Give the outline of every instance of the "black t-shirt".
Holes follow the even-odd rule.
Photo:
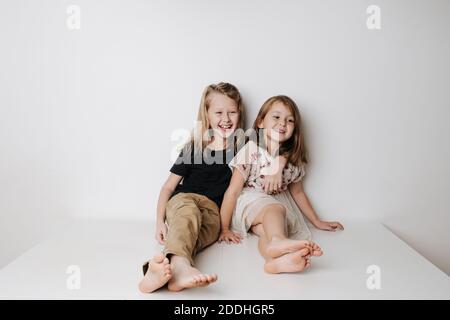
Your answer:
[[[173,196],[179,193],[194,193],[204,195],[217,204],[220,209],[224,194],[230,183],[232,172],[228,165],[234,155],[233,149],[217,150],[217,151],[205,148],[203,154],[200,152],[196,153],[192,150],[189,157],[183,150],[170,170],[170,172],[183,177],[183,179],[172,195]]]

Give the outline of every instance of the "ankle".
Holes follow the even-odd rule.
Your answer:
[[[190,261],[186,258],[181,256],[173,255],[170,258],[170,264],[174,267],[181,267],[185,268],[187,267],[191,267]]]
[[[285,236],[281,235],[275,235],[271,237],[270,236],[269,241],[277,241],[286,240],[287,238]]]

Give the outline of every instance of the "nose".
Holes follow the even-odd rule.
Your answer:
[[[229,117],[228,113],[224,113],[222,119],[224,122],[229,122],[230,121],[230,117]]]

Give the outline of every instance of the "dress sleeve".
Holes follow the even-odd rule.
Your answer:
[[[258,149],[257,151],[257,146],[254,142],[250,141],[244,145],[239,151],[229,164],[229,166],[232,170],[235,168],[240,172],[245,180],[248,180],[251,170],[252,165],[255,158],[255,152],[257,155]]]
[[[295,173],[296,177],[293,179],[292,183],[295,183],[301,181],[305,175],[305,167],[303,163],[300,167],[295,167],[296,172]]]

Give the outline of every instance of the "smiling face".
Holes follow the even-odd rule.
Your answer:
[[[307,152],[304,139],[304,135],[302,131],[302,118],[299,109],[294,101],[286,95],[278,95],[269,98],[263,103],[253,124],[252,128],[257,132],[259,138],[259,130],[264,128],[264,141],[269,152],[276,152],[276,150],[287,157],[289,162],[297,166],[300,166],[308,162]],[[262,139],[258,139],[258,143],[261,143]]]
[[[265,135],[268,141],[273,142],[280,144],[290,139],[294,132],[295,126],[295,120],[294,116],[288,107],[280,101],[275,101],[272,105],[267,113],[262,120],[258,123],[258,128],[265,129]]]
[[[223,94],[216,92],[212,92],[209,97],[209,107],[207,112],[210,128],[214,130],[215,135],[219,135],[221,137],[225,139],[229,137],[236,129],[239,123],[240,114],[236,102],[232,99]]]

